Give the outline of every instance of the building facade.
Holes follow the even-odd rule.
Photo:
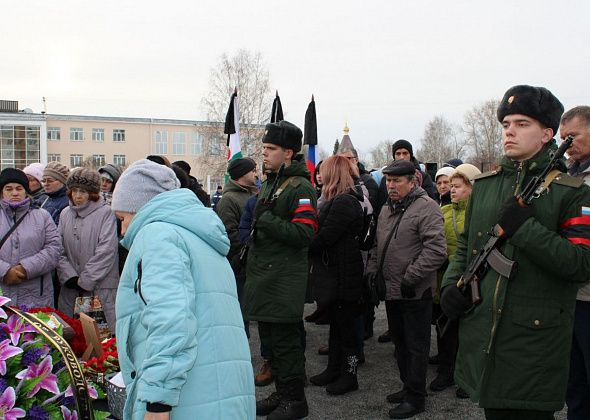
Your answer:
[[[227,159],[226,136],[223,132],[223,123],[191,120],[91,116],[46,114],[15,110],[13,105],[2,107],[2,103],[11,101],[0,101],[0,169],[7,167],[23,168],[30,163],[58,161],[72,168],[79,166],[101,166],[107,163],[126,166],[151,154],[165,156],[171,161],[184,160],[192,166],[192,174],[210,191],[214,191],[217,185],[222,185]],[[241,130],[241,141],[244,157],[254,153],[265,129],[262,125]]]

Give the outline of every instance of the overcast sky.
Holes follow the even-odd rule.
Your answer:
[[[190,119],[205,119],[200,100],[207,91],[209,71],[223,52],[233,53],[239,47],[261,52],[270,71],[272,88],[279,90],[286,118],[302,127],[305,111],[312,92],[316,100],[320,146],[328,151],[339,136],[347,119],[353,144],[365,153],[381,140],[405,138],[417,144],[428,121],[439,114],[458,124],[467,110],[488,99],[501,98],[506,89],[518,83],[548,87],[569,108],[581,104],[590,104],[590,0],[564,1],[453,0],[375,1],[262,1],[186,0],[152,1],[27,1],[3,2],[1,18],[0,99],[19,100],[19,107],[42,111],[42,96],[46,96],[48,113]]]

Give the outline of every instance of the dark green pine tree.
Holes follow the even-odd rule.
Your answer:
[[[333,155],[337,155],[339,147],[339,141],[337,138],[334,145],[333,154]]]

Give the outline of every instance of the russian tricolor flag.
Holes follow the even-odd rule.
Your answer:
[[[314,185],[314,179],[313,175],[315,171],[316,166],[319,161],[319,149],[317,145],[318,141],[317,136],[317,123],[314,96],[312,95],[311,101],[308,107],[305,115],[304,134],[304,144],[308,145],[307,154],[307,167],[310,172],[312,185]]]

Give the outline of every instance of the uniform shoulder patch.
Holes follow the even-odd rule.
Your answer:
[[[474,181],[481,179],[487,178],[493,176],[494,176],[500,173],[502,169],[500,166],[498,169],[491,171],[485,172],[474,177]]]
[[[584,183],[584,178],[578,177],[574,177],[564,173],[562,173],[555,177],[553,181],[553,183],[557,184],[571,187],[576,188],[580,188]]]

